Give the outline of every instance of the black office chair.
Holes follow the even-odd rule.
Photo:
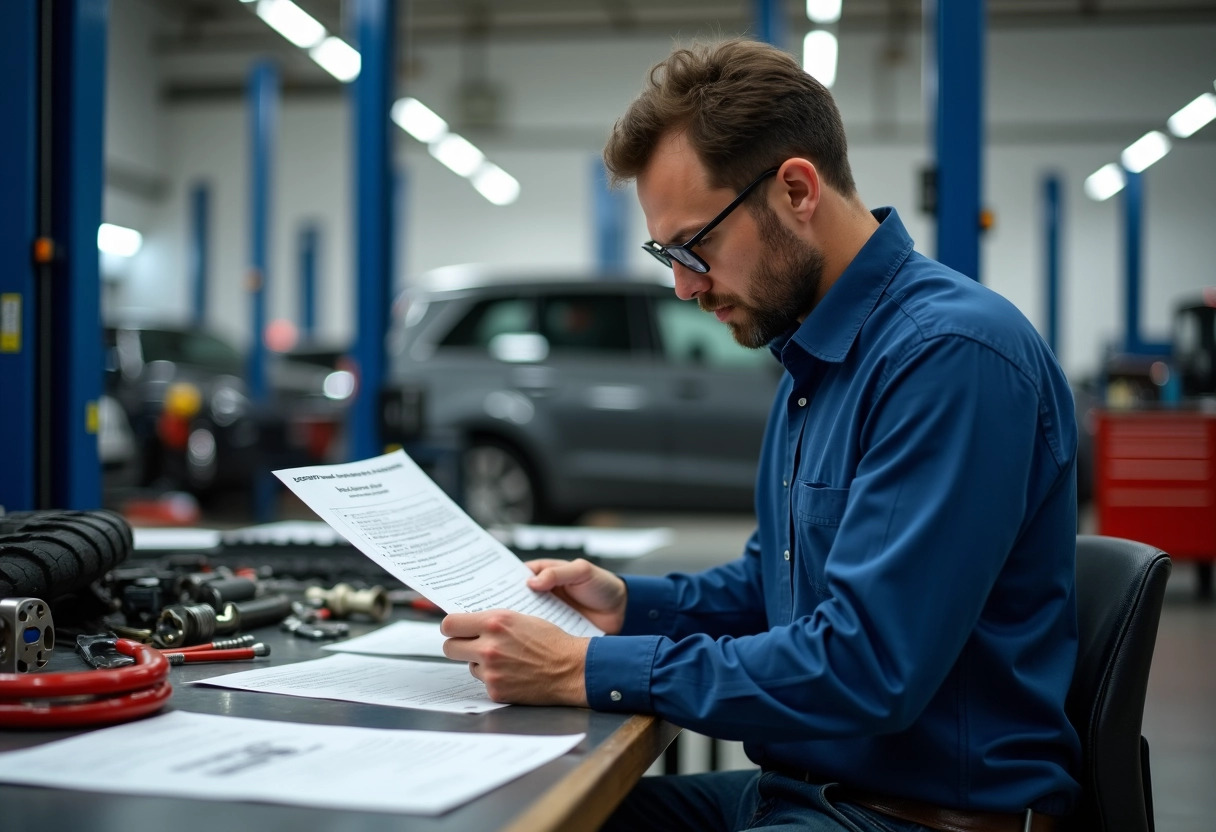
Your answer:
[[[1096,536],[1078,536],[1076,565],[1079,636],[1078,661],[1066,705],[1067,714],[1080,735],[1083,756],[1081,773],[1082,801],[1069,826],[1082,832],[1154,832],[1148,745],[1141,732],[1144,703],[1164,592],[1172,564],[1167,554],[1152,546],[1124,539]]]

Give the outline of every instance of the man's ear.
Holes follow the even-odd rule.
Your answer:
[[[781,208],[791,213],[793,218],[800,223],[810,222],[817,208],[822,192],[819,174],[814,164],[805,158],[795,157],[786,160],[779,168],[776,176],[779,191]]]

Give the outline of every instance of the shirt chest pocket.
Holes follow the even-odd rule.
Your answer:
[[[819,598],[828,594],[824,574],[826,561],[836,536],[848,502],[849,488],[832,488],[825,485],[803,481],[796,483],[793,495],[793,517],[795,544],[795,554],[802,572]]]

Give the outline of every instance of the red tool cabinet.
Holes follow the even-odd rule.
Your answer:
[[[1095,506],[1098,534],[1135,539],[1158,547],[1176,559],[1209,562],[1216,560],[1216,413],[1179,410],[1098,412],[1094,460]]]

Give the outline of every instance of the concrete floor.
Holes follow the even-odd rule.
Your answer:
[[[1212,832],[1216,827],[1216,601],[1197,599],[1195,567],[1188,563],[1176,563],[1167,591],[1146,701],[1143,731],[1149,742],[1157,832]],[[753,527],[750,517],[725,515],[603,514],[584,518],[584,522],[629,526],[665,526],[675,531],[673,543],[637,562],[632,571],[659,574],[674,570],[694,570],[736,558]],[[684,731],[680,739],[681,772],[704,771],[710,754],[707,739]],[[739,768],[751,765],[736,742],[718,744],[723,768]]]

